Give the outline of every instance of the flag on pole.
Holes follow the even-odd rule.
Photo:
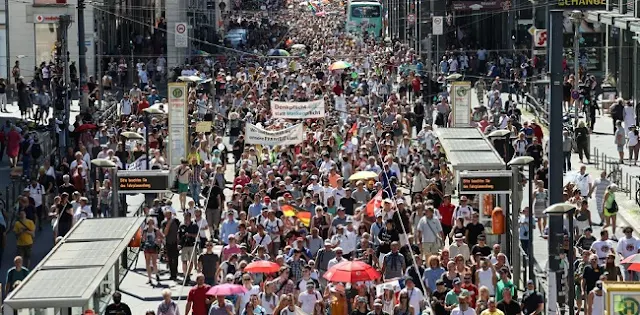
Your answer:
[[[353,136],[357,135],[357,131],[358,127],[357,122],[354,122],[350,129],[349,128],[349,133]]]
[[[380,210],[382,202],[382,193],[383,191],[381,190],[367,203],[366,208],[366,212],[367,216],[372,217],[374,217],[376,213]]]
[[[312,213],[302,208],[290,204],[286,204],[280,207],[284,215],[288,217],[296,217],[308,227],[310,226],[311,214]]]

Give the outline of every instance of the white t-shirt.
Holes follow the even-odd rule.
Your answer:
[[[414,309],[414,315],[418,315],[421,313],[420,310],[420,303],[424,300],[424,296],[420,289],[416,287],[412,288],[414,289],[409,290],[405,288],[401,290],[401,294],[406,293],[409,298],[409,303]]]
[[[203,217],[202,216],[200,220],[195,220],[195,224],[199,227],[199,231],[198,236],[201,238],[207,238],[206,232],[208,228],[208,225],[206,219]]]
[[[239,304],[243,307],[250,299],[252,295],[256,295],[257,296],[260,292],[260,287],[257,285],[253,285],[251,288],[251,289],[244,293],[238,295],[241,300],[240,299],[241,304]]]
[[[279,312],[281,313],[276,315],[278,315],[296,315],[295,307],[293,311],[288,308],[290,307],[288,307],[283,309]],[[275,315],[277,314],[273,314]]]
[[[271,238],[268,233],[265,233],[264,237],[259,235],[257,232],[253,237],[252,237],[255,242],[256,246],[260,246],[261,245],[266,247],[267,249],[268,247],[268,245],[272,242]]]
[[[260,305],[264,308],[265,314],[272,314],[274,309],[275,309],[279,302],[279,299],[276,294],[272,294],[270,298],[267,298],[265,293],[261,292],[260,294],[259,292]]]
[[[457,307],[453,309],[452,310],[450,314],[451,315],[476,315],[476,313],[474,309],[470,307],[467,308],[464,312],[459,309],[461,308]]]
[[[638,144],[638,137],[635,133],[634,131],[629,131],[627,136],[628,140],[627,146],[632,147]]]
[[[275,237],[278,235],[276,233],[280,232],[280,231],[283,226],[283,222],[278,218],[273,219],[275,220],[266,220],[264,224],[265,224],[265,229],[267,233],[271,236],[271,240],[275,243],[279,243],[280,241],[279,237]]]
[[[74,214],[76,221],[81,219],[84,218],[93,218],[93,214],[89,205],[85,205],[84,207],[80,206],[78,206]]]
[[[589,185],[592,181],[588,173],[582,174],[579,173],[575,175],[574,181],[578,189],[580,190],[581,196],[587,196],[589,193]]]
[[[299,294],[298,300],[301,305],[301,309],[307,314],[313,314],[313,312],[314,306],[316,302],[322,300],[322,296],[318,291],[314,290],[313,293],[309,293],[305,289],[305,291]]]
[[[454,222],[460,218],[464,218],[464,224],[465,226],[469,223],[471,222],[471,217],[473,212],[473,208],[468,205],[464,205],[466,206],[458,206],[454,209],[454,213],[453,216]]]
[[[596,254],[600,260],[604,260],[611,251],[612,248],[614,248],[612,241],[610,240],[602,241],[604,240],[597,240],[592,244],[591,249],[595,249],[596,250]]]
[[[638,253],[638,244],[639,240],[634,237],[628,238],[624,237],[619,239],[616,249],[616,252],[623,256],[625,258]]]
[[[34,199],[35,203],[35,206],[38,207],[42,205],[43,200],[43,196],[45,192],[44,188],[40,183],[36,184],[36,188],[31,185],[28,186],[30,194],[30,196]]]

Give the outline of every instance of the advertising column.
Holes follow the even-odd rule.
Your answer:
[[[182,158],[186,157],[187,153],[188,140],[187,111],[187,89],[185,83],[169,83],[168,88],[168,121],[169,135],[168,156],[170,169],[172,169],[180,164]]]
[[[469,127],[471,120],[471,82],[461,81],[459,82],[453,82],[451,85],[451,100],[452,116],[451,127]]]

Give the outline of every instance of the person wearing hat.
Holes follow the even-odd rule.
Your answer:
[[[450,257],[454,257],[460,254],[464,257],[465,262],[469,261],[470,259],[470,250],[468,245],[464,242],[465,238],[463,234],[461,233],[457,233],[454,237],[454,243],[449,246]]]
[[[473,208],[468,204],[468,200],[467,196],[461,196],[459,200],[459,205],[454,209],[453,214],[453,218],[454,222],[462,218],[464,220],[463,225],[466,226],[471,222],[472,213],[474,212]]]
[[[522,298],[522,312],[525,314],[542,314],[544,307],[544,297],[538,292],[536,290],[535,284],[533,280],[528,280],[526,290]]]
[[[623,260],[628,257],[632,255],[637,254],[639,250],[638,245],[639,240],[633,236],[633,227],[628,226],[623,229],[625,236],[619,240],[616,249],[616,254],[620,255],[620,259]],[[625,281],[632,281],[637,280],[637,273],[627,270],[629,265],[621,264],[621,268],[625,271],[622,273]]]
[[[468,290],[462,289],[461,284],[462,284],[460,278],[454,278],[453,281],[453,288],[446,294],[444,302],[445,302],[445,310],[452,311],[459,306],[464,303],[468,308],[468,301],[466,300],[469,296]]]
[[[329,268],[329,263],[337,256],[335,251],[333,250],[333,246],[330,240],[326,239],[324,242],[324,248],[319,249],[314,258],[315,263],[317,267],[319,275],[323,275]],[[320,276],[319,280],[322,288],[326,287],[327,282],[325,278]]]

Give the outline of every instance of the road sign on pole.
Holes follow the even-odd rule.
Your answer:
[[[174,46],[177,48],[187,48],[188,46],[187,24],[186,22],[178,22],[175,24],[174,31]]]
[[[432,25],[433,35],[443,35],[444,31],[444,25],[443,27],[444,22],[444,18],[441,16],[434,16],[432,19]]]
[[[548,35],[546,29],[536,29],[534,33],[534,46],[539,48],[546,47],[547,45],[547,39]]]

